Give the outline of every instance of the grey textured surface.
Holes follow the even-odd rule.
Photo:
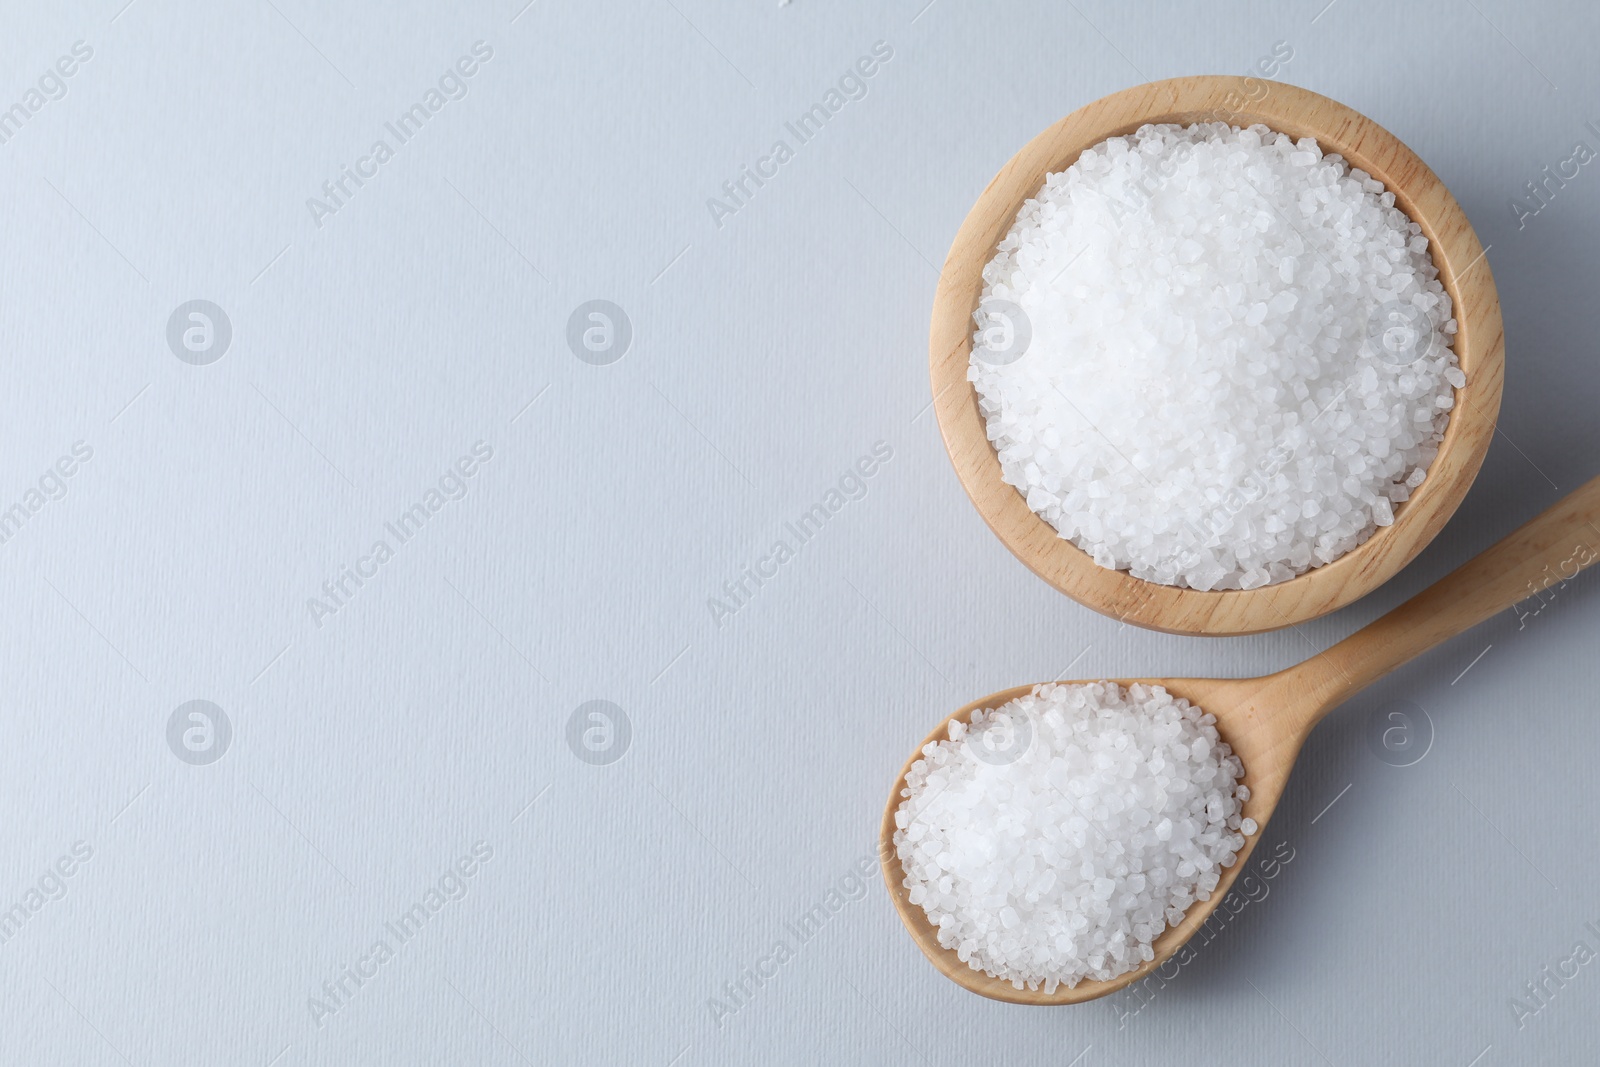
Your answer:
[[[875,873],[858,883],[891,775],[934,720],[979,694],[1056,675],[1257,674],[1299,661],[1416,591],[1595,473],[1600,372],[1593,350],[1600,180],[1588,165],[1520,226],[1509,200],[1596,134],[1600,13],[1576,3],[1322,1],[1180,5],[664,1],[317,5],[304,0],[72,0],[3,13],[0,103],[28,113],[0,148],[5,243],[0,505],[27,513],[0,548],[4,744],[0,746],[0,907],[23,906],[0,948],[0,1062],[22,1064],[864,1063],[1229,1064],[1583,1062],[1599,1039],[1599,951],[1593,785],[1599,742],[1596,580],[1574,581],[1537,617],[1502,616],[1401,671],[1331,718],[1311,741],[1264,843],[1292,857],[1180,977],[1148,997],[1037,1011],[977,999],[936,975],[903,933]],[[1387,588],[1335,616],[1272,636],[1208,642],[1122,628],[1054,594],[1007,554],[964,499],[927,413],[926,322],[936,269],[964,213],[1000,164],[1043,126],[1100,95],[1153,77],[1247,70],[1280,40],[1295,52],[1279,76],[1347,102],[1402,136],[1448,183],[1489,245],[1509,336],[1503,429],[1465,506],[1433,546]],[[881,441],[893,456],[737,613],[716,620],[706,604]],[[623,359],[595,366],[568,350],[568,316],[588,300],[614,301],[633,328]],[[222,307],[233,333],[222,359],[196,366],[168,348],[168,317],[195,298]],[[592,699],[624,709],[632,735],[614,763],[577,758],[568,719]],[[405,145],[386,128],[480,40],[493,52]],[[808,144],[785,131],[882,40],[893,54]],[[793,153],[739,211],[715,220],[707,199],[785,139]],[[480,442],[491,452],[408,540],[387,529]],[[176,708],[211,700],[232,726],[226,751],[185,749]],[[382,137],[394,153],[330,215],[306,204]],[[1431,738],[1420,761],[1398,768],[1375,740],[1398,706]],[[782,943],[786,961],[735,1011],[724,988]],[[320,591],[348,565],[371,575],[337,604]],[[94,53],[59,84],[45,75],[80,40]],[[336,1005],[323,990],[349,967],[371,973]],[[788,926],[819,903],[828,920],[804,942]],[[427,921],[405,941],[389,928],[418,902]]]

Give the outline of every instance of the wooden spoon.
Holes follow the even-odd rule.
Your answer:
[[[972,991],[994,999],[1023,1004],[1069,1004],[1101,997],[1143,978],[1175,953],[1214,911],[1249,858],[1279,800],[1298,753],[1312,728],[1331,710],[1374,681],[1426,651],[1494,615],[1566,581],[1600,557],[1600,480],[1598,476],[1479,556],[1366,627],[1302,664],[1265,677],[1248,679],[1115,679],[1125,686],[1137,681],[1164,687],[1216,716],[1219,733],[1243,762],[1250,795],[1242,813],[1259,825],[1207,901],[1194,902],[1181,922],[1153,941],[1154,959],[1110,981],[1083,980],[1072,989],[1062,985],[1053,993],[1015,988],[1009,981],[990,977],[960,961],[954,951],[941,947],[922,907],[911,903],[894,843],[895,815],[905,795],[905,777],[928,743],[946,739],[951,720],[967,721],[974,710],[994,708],[1032,690],[1024,685],[995,693],[953,712],[912,754],[896,781],[882,819],[880,853],[885,879],[902,921],[925,955],[943,974]]]

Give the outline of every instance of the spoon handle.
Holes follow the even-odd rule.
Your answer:
[[[1300,667],[1290,669],[1298,685],[1311,685],[1319,699],[1311,723],[1367,685],[1433,647],[1500,612],[1512,609],[1524,629],[1578,572],[1600,559],[1600,477],[1596,477],[1463,566]]]

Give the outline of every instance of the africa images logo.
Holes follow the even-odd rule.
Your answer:
[[[777,138],[767,152],[750,165],[743,165],[736,176],[722,184],[721,195],[707,198],[706,205],[713,223],[720,230],[730,218],[750,203],[757,192],[778,175],[781,168],[795,157],[797,147],[805,145],[817,137],[832,118],[841,113],[849,102],[862,100],[868,95],[870,79],[894,57],[894,48],[882,39],[872,45],[871,55],[863,55],[828,88],[821,100],[784,125],[794,144],[784,137]]]
[[[384,523],[384,536],[375,539],[366,554],[359,556],[353,564],[341,564],[335,575],[323,583],[320,595],[307,598],[306,607],[316,628],[322,628],[324,619],[335,615],[348,606],[360,589],[378,576],[382,567],[395,557],[398,550],[416,537],[430,520],[449,504],[463,499],[469,493],[470,481],[494,455],[493,446],[480,439],[472,445],[470,454],[461,456],[416,500],[395,518]]]
[[[20,132],[26,123],[49,103],[61,100],[68,94],[68,80],[95,55],[93,48],[81,39],[72,44],[70,54],[61,55],[54,64],[37,78],[35,87],[31,87],[24,92],[18,102],[0,109],[0,144],[7,143]]]
[[[306,206],[317,229],[323,228],[326,218],[337,214],[366,183],[379,175],[381,167],[393,160],[398,150],[420,133],[427,122],[443,110],[448,102],[463,99],[469,93],[469,81],[494,55],[494,48],[481,39],[472,44],[470,55],[462,55],[440,75],[435,86],[430,86],[421,97],[384,126],[387,135],[376,138],[365,154],[356,159],[353,165],[342,165],[336,177],[324,182],[320,197],[307,197]]]
[[[781,567],[795,558],[800,549],[812,540],[834,516],[840,513],[848,503],[864,499],[869,489],[869,481],[894,455],[893,449],[887,442],[880,440],[873,445],[870,455],[863,455],[814,503],[796,519],[785,523],[782,535],[771,546],[767,553],[742,570],[735,579],[725,582],[719,594],[708,597],[706,603],[713,622],[720,629],[725,621],[747,606],[766,583],[777,576]]]

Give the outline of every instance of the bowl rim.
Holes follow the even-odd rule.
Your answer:
[[[1285,82],[1224,75],[1198,75],[1151,82],[1116,92],[1072,112],[1034,137],[992,179],[962,222],[941,271],[931,314],[929,349],[933,404],[943,441],[965,491],[990,529],[1035,574],[1073,599],[1110,617],[1157,631],[1194,636],[1240,635],[1276,630],[1325,615],[1375,590],[1417,556],[1452,516],[1477,475],[1493,436],[1503,390],[1504,341],[1497,290],[1481,243],[1457,201],[1428,166],[1394,135],[1346,105]],[[1026,506],[1023,496],[1004,480],[968,375],[973,317],[983,289],[982,271],[1026,200],[1036,196],[1046,176],[1073,164],[1084,149],[1149,123],[1223,121],[1239,127],[1259,123],[1294,137],[1313,136],[1320,146],[1380,181],[1425,235],[1459,327],[1453,346],[1467,383],[1455,390],[1451,418],[1425,481],[1395,511],[1395,520],[1342,557],[1289,580],[1251,590],[1202,591],[1164,585],[1101,567]]]

